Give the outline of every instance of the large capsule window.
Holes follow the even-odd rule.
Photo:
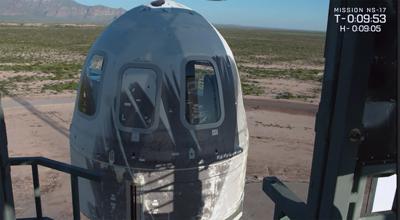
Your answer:
[[[96,54],[92,56],[89,62],[85,67],[81,81],[78,106],[79,107],[79,111],[85,114],[90,116],[94,115],[96,111],[97,99],[98,94],[100,89],[100,84],[104,69],[104,56]]]
[[[128,68],[124,73],[122,77],[120,98],[119,105],[119,121],[122,126],[126,128],[143,129],[148,129],[152,127],[155,117],[155,110],[157,90],[157,75],[155,71],[151,69],[133,68]]]
[[[221,117],[221,109],[217,75],[213,66],[209,61],[189,61],[186,66],[186,78],[185,82],[186,86],[185,101],[185,118],[190,125],[201,125],[217,123]]]

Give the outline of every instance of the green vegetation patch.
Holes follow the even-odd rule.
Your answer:
[[[54,76],[49,77],[48,79],[53,80],[71,79],[76,78],[79,74],[82,64],[74,63],[54,63],[48,64],[38,63],[34,63],[36,64],[24,65],[6,65],[4,66],[0,65],[0,70],[4,71],[25,72],[37,72],[53,74]],[[35,79],[33,76],[31,79]]]
[[[1,80],[0,83],[0,96],[12,95],[10,93],[10,87],[11,89],[14,85],[9,82],[7,81],[9,80]]]
[[[40,48],[51,49],[57,51],[65,51],[71,53],[77,53],[85,55],[96,38],[104,28],[103,26],[95,27],[66,27],[52,25],[48,26],[40,26],[36,27],[24,26],[0,26],[0,47],[6,46],[10,46],[18,51],[31,51],[31,49],[36,49]]]
[[[248,77],[257,78],[289,78],[301,80],[308,80],[321,81],[322,77],[320,74],[322,70],[308,69],[268,69],[251,67],[247,67],[239,66],[239,70],[248,74],[250,76]]]
[[[259,85],[258,86],[258,82],[254,80],[250,80],[244,77],[242,77],[241,80],[242,93],[245,95],[252,95],[259,96],[263,94],[264,93],[264,89]]]
[[[285,62],[315,65],[323,65],[324,63],[323,55],[324,51],[325,33],[321,32],[295,31],[276,30],[249,28],[242,28],[220,27],[219,30],[224,37],[226,39],[238,61],[241,62],[264,64],[269,64],[277,62]]]
[[[242,82],[242,91],[244,95],[254,95],[259,96],[263,94],[263,89],[259,85],[252,83],[248,83],[244,82],[243,84]]]
[[[278,93],[275,97],[277,99],[298,99],[306,101],[309,99],[316,98],[316,95],[296,95],[290,92],[285,91],[287,92],[282,92]]]
[[[61,83],[47,84],[43,86],[42,91],[50,90],[52,91],[59,92],[57,93],[62,92],[67,90],[71,91],[72,90],[76,90],[78,87],[78,83],[76,82],[63,82]]]

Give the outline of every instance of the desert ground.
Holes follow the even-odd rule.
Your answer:
[[[288,183],[301,198],[306,198],[311,165],[313,149],[315,115],[320,97],[321,83],[324,61],[323,56],[324,34],[317,32],[309,32],[221,27],[219,29],[233,50],[241,76],[250,134],[250,144],[248,161],[244,215],[244,220],[272,219],[273,204],[262,191],[261,186],[262,178],[266,176],[276,176]],[[69,128],[73,110],[75,93],[78,84],[79,74],[87,52],[91,44],[104,28],[97,26],[86,27],[54,25],[22,25],[0,24],[0,91],[5,97],[3,103],[8,131],[10,156],[42,156],[69,163]],[[71,205],[69,177],[58,172],[42,168],[39,171],[44,214],[55,219],[71,219],[72,209]],[[28,167],[12,167],[12,174],[17,217],[30,217],[34,215],[34,204],[31,171]]]

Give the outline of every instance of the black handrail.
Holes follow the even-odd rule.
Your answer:
[[[75,166],[57,161],[42,157],[11,157],[10,160],[10,165],[14,166],[21,165],[30,165],[35,164],[56,170],[73,175],[84,178],[90,180],[96,181],[100,181],[102,177],[100,173],[89,171],[85,169]]]
[[[12,166],[30,165],[32,168],[32,172],[34,189],[35,201],[36,213],[37,219],[43,219],[40,191],[38,165],[60,171],[71,175],[71,190],[72,194],[73,216],[73,220],[80,220],[80,215],[79,194],[78,177],[79,177],[98,182],[101,181],[102,175],[96,172],[86,170],[82,168],[67,164],[42,157],[15,157],[9,159],[11,167]]]

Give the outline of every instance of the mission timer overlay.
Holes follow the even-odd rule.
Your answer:
[[[338,31],[343,32],[356,32],[375,33],[381,33],[387,22],[387,14],[388,8],[384,6],[379,7],[334,7],[333,12],[334,20],[338,26]]]

